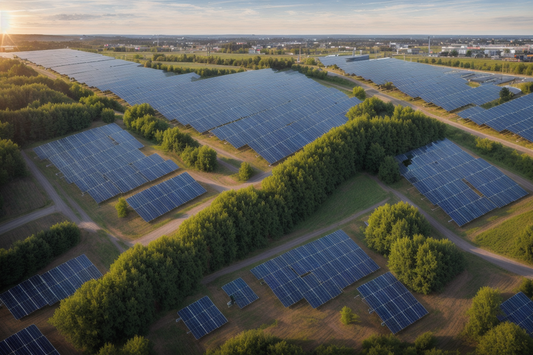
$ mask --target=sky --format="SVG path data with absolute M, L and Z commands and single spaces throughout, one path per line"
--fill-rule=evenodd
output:
M 492 0 L 445 0 L 433 1 L 409 0 L 326 0 L 320 1 L 286 0 L 242 1 L 238 0 L 192 1 L 165 0 L 155 1 L 123 0 L 0 0 L 0 32 L 14 34 L 77 34 L 81 35 L 100 34 L 179 35 L 215 35 L 238 34 L 275 35 L 321 35 L 336 34 L 359 35 L 395 35 L 416 34 L 439 35 L 533 35 L 533 0 L 496 1 Z

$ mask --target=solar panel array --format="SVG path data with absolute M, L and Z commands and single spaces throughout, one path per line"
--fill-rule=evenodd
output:
M 135 63 L 117 60 L 97 54 L 62 49 L 58 50 L 19 52 L 18 56 L 49 68 L 104 91 L 110 90 L 130 104 L 148 103 L 169 120 L 175 120 L 184 125 L 189 125 L 202 133 L 225 125 L 229 128 L 212 131 L 215 135 L 237 147 L 248 145 L 270 163 L 277 162 L 300 149 L 331 129 L 347 122 L 345 115 L 349 108 L 361 102 L 357 98 L 349 98 L 336 89 L 327 88 L 302 74 L 293 71 L 275 72 L 269 69 L 250 71 L 203 80 L 192 81 L 198 77 L 194 74 L 176 75 L 142 67 Z
M 464 77 L 472 72 L 450 68 L 438 67 L 425 64 L 387 58 L 366 61 L 348 62 L 341 56 L 335 57 L 321 57 L 320 61 L 327 66 L 335 64 L 349 74 L 355 74 L 380 85 L 390 82 L 401 91 L 414 98 L 420 97 L 426 101 L 441 107 L 448 111 L 451 111 L 470 104 L 480 105 L 498 99 L 501 88 L 495 85 L 487 84 L 474 88 L 468 86 Z
M 533 336 L 533 301 L 527 297 L 524 293 L 520 292 L 515 295 L 506 301 L 502 303 L 500 307 L 504 314 L 505 315 L 499 319 L 502 321 L 508 321 L 516 324 L 522 328 L 531 336 Z
M 241 309 L 255 301 L 259 298 L 253 291 L 246 283 L 242 278 L 239 278 L 221 287 L 228 296 L 232 297 Z
M 428 312 L 407 289 L 401 282 L 399 282 L 389 271 L 357 288 L 361 296 L 378 315 L 386 326 L 395 334 L 425 316 Z
M 479 107 L 475 107 L 467 109 L 458 113 L 460 117 L 471 120 L 479 125 L 486 125 L 499 132 L 507 130 L 528 140 L 533 142 L 533 95 L 529 94 L 491 108 L 486 110 Z
M 148 222 L 178 207 L 207 192 L 207 191 L 186 172 L 173 178 L 160 183 L 136 194 L 126 199 L 129 205 L 147 222 Z
M 47 272 L 42 275 L 36 275 L 23 282 L 0 295 L 0 299 L 17 320 L 47 305 L 52 305 L 70 296 L 87 281 L 100 278 L 102 275 L 100 272 L 84 254 L 74 259 L 68 261 Z
M 34 151 L 40 159 L 48 159 L 61 171 L 68 183 L 75 183 L 82 192 L 87 192 L 98 204 L 121 193 L 125 193 L 146 183 L 157 179 L 180 168 L 171 160 L 164 161 L 157 153 L 147 157 L 138 149 L 144 146 L 127 132 L 123 130 L 117 125 L 113 123 L 76 134 L 36 147 Z
M 400 173 L 434 204 L 439 206 L 444 211 L 460 226 L 465 224 L 495 209 L 500 208 L 527 195 L 527 192 L 499 170 L 482 159 L 476 159 L 449 140 L 444 139 L 395 157 L 400 167 Z M 404 161 L 410 161 L 410 165 L 406 167 Z
M 207 295 L 201 299 L 178 311 L 180 317 L 197 340 L 217 329 L 228 322 L 224 315 L 223 315 L 213 303 Z
M 10 355 L 14 354 L 19 355 L 25 354 L 36 355 L 59 355 L 59 353 L 49 341 L 34 324 L 12 335 L 6 339 L 0 342 L 0 355 Z
M 258 280 L 263 279 L 286 308 L 288 307 L 305 298 L 314 309 L 340 294 L 341 290 L 380 268 L 342 229 L 331 234 L 312 242 L 294 249 L 255 267 L 251 271 Z

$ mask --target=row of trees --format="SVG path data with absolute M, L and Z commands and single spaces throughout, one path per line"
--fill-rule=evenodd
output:
M 25 163 L 19 149 L 18 145 L 14 143 L 10 140 L 4 139 L 0 139 L 0 187 L 16 178 L 24 176 L 27 174 Z
M 191 62 L 218 65 L 235 66 L 239 66 L 244 68 L 257 69 L 269 68 L 278 69 L 282 69 L 291 68 L 294 63 L 294 58 L 277 58 L 257 56 L 246 58 L 237 59 L 235 58 L 222 58 L 218 56 L 205 56 L 189 55 L 185 54 L 181 55 L 167 55 L 160 53 L 154 53 L 152 60 L 159 62 Z
M 465 326 L 464 334 L 473 340 L 477 341 L 476 354 L 482 355 L 503 354 L 510 354 L 525 355 L 533 353 L 533 340 L 524 329 L 517 325 L 508 321 L 500 322 L 498 316 L 503 315 L 500 307 L 503 299 L 499 290 L 488 287 L 482 287 L 473 299 L 471 307 L 467 311 L 469 319 Z
M 49 264 L 52 259 L 60 255 L 79 243 L 81 236 L 81 232 L 77 225 L 71 222 L 66 221 L 54 225 L 47 230 L 44 230 L 25 239 L 14 243 L 10 249 L 0 249 L 0 268 L 2 271 L 0 274 L 0 289 L 6 286 L 14 284 L 34 274 L 40 269 Z
M 241 68 L 237 70 L 233 69 L 206 68 L 197 68 L 183 67 L 171 65 L 165 65 L 165 64 L 148 61 L 144 63 L 144 67 L 163 70 L 167 72 L 172 72 L 176 74 L 180 74 L 195 73 L 199 75 L 203 78 L 206 78 L 231 74 L 239 73 L 245 70 Z
M 28 106 L 29 105 L 34 108 L 37 108 L 47 103 L 71 103 L 74 101 L 64 94 L 55 90 L 53 90 L 42 84 L 27 84 L 22 86 L 13 86 L 6 88 L 0 90 L 0 110 L 18 110 Z
M 369 218 L 368 226 L 365 230 L 365 239 L 369 247 L 384 255 L 389 257 L 388 264 L 389 269 L 394 272 L 398 279 L 416 292 L 427 294 L 440 290 L 458 274 L 464 270 L 466 265 L 463 255 L 453 243 L 446 239 L 440 240 L 428 237 L 431 230 L 428 222 L 415 207 L 404 202 L 400 202 L 394 205 L 387 204 L 376 209 Z
M 245 189 L 225 191 L 216 198 L 210 206 L 184 222 L 173 236 L 156 239 L 147 246 L 137 245 L 120 255 L 103 278 L 86 283 L 72 296 L 61 303 L 51 320 L 52 324 L 77 348 L 94 352 L 108 342 L 118 343 L 146 331 L 155 315 L 155 303 L 162 311 L 174 307 L 195 289 L 203 275 L 243 258 L 250 252 L 265 246 L 273 239 L 278 238 L 311 215 L 335 189 L 338 185 L 364 168 L 366 154 L 372 143 L 380 144 L 388 155 L 396 155 L 443 137 L 445 125 L 408 108 L 397 107 L 392 117 L 372 118 L 365 113 L 360 117 L 352 117 L 345 125 L 333 129 L 275 168 L 271 176 L 263 180 L 261 190 L 251 186 Z M 371 104 L 368 109 L 376 109 Z M 101 299 L 109 300 L 102 304 Z
M 205 355 L 242 355 L 246 354 L 263 355 L 354 355 L 357 353 L 354 349 L 346 347 L 333 345 L 322 345 L 309 352 L 305 352 L 301 347 L 276 337 L 261 330 L 247 330 L 228 340 L 218 348 L 214 350 L 207 351 Z M 392 334 L 388 336 L 378 335 L 371 336 L 363 341 L 361 354 L 368 355 L 445 355 L 457 354 L 454 352 L 448 352 L 437 349 L 437 340 L 431 332 L 426 332 L 415 339 L 414 343 L 404 342 Z
M 327 71 L 325 71 L 314 68 L 308 66 L 304 66 L 297 64 L 293 64 L 295 65 L 292 65 L 291 69 L 299 72 L 306 75 L 306 76 L 324 80 L 327 76 Z
M 444 59 L 426 58 L 424 59 L 417 59 L 417 62 L 463 68 L 467 69 L 471 69 L 491 71 L 510 73 L 522 75 L 533 75 L 533 64 L 528 64 L 516 62 L 508 62 L 485 60 L 457 59 Z

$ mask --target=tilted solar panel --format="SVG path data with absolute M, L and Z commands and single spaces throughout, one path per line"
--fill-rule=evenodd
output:
M 12 335 L 6 339 L 0 342 L 0 354 L 5 355 L 19 354 L 40 355 L 59 355 L 59 353 L 50 342 L 35 325 L 32 325 Z
M 197 340 L 217 329 L 228 322 L 224 315 L 223 315 L 213 303 L 207 295 L 201 299 L 178 311 L 178 313 L 181 318 Z

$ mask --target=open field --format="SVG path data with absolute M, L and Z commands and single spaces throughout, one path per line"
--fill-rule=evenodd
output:
M 51 205 L 52 202 L 46 194 L 44 190 L 31 175 L 22 178 L 18 178 L 7 184 L 0 187 L 0 195 L 3 200 L 3 206 L 0 212 L 0 223 L 3 223 L 41 208 Z
M 156 343 L 157 354 L 199 354 L 208 349 L 213 349 L 244 330 L 263 327 L 267 332 L 300 345 L 306 350 L 311 350 L 323 343 L 353 347 L 360 350 L 362 340 L 373 334 L 391 334 L 387 328 L 380 326 L 381 322 L 376 314 L 367 314 L 368 307 L 359 299 L 353 299 L 358 293 L 356 288 L 368 281 L 388 271 L 385 258 L 367 249 L 361 229 L 368 214 L 342 227 L 382 269 L 346 288 L 341 295 L 315 310 L 304 300 L 289 308 L 285 308 L 268 287 L 260 284 L 249 271 L 254 265 L 220 278 L 203 288 L 195 295 L 187 299 L 181 306 L 185 306 L 207 294 L 230 322 L 198 341 L 188 333 L 183 322 L 175 323 L 177 316 L 174 310 L 166 314 L 151 327 L 148 337 Z M 470 306 L 470 300 L 481 286 L 498 287 L 507 299 L 520 281 L 519 277 L 503 271 L 474 256 L 468 255 L 467 269 L 445 287 L 443 291 L 437 294 L 426 296 L 414 294 L 431 313 L 398 334 L 400 339 L 412 342 L 418 336 L 427 331 L 433 331 L 437 337 L 440 347 L 448 350 L 459 349 L 463 352 L 472 351 L 473 347 L 461 339 L 460 334 L 466 320 L 465 310 Z M 228 309 L 226 303 L 229 299 L 220 287 L 226 283 L 241 276 L 259 296 L 259 300 L 241 310 L 236 305 Z M 360 316 L 361 323 L 355 325 L 345 326 L 340 323 L 340 309 L 346 305 Z
M 55 309 L 59 307 L 59 302 L 53 306 L 47 306 L 33 313 L 19 321 L 14 318 L 5 307 L 0 307 L 0 339 L 4 339 L 34 323 L 62 355 L 79 354 L 57 331 L 52 325 L 48 324 L 47 320 L 53 315 Z M 107 272 L 112 261 L 120 254 L 116 248 L 104 233 L 91 233 L 82 229 L 82 238 L 80 243 L 76 246 L 56 259 L 45 268 L 39 271 L 39 275 L 65 262 L 84 253 L 102 273 Z
M 53 225 L 68 220 L 65 216 L 60 213 L 54 213 L 47 216 L 37 219 L 26 224 L 20 227 L 7 232 L 0 235 L 0 248 L 8 249 L 12 244 L 16 241 L 22 240 L 30 236 L 43 230 L 47 229 Z

